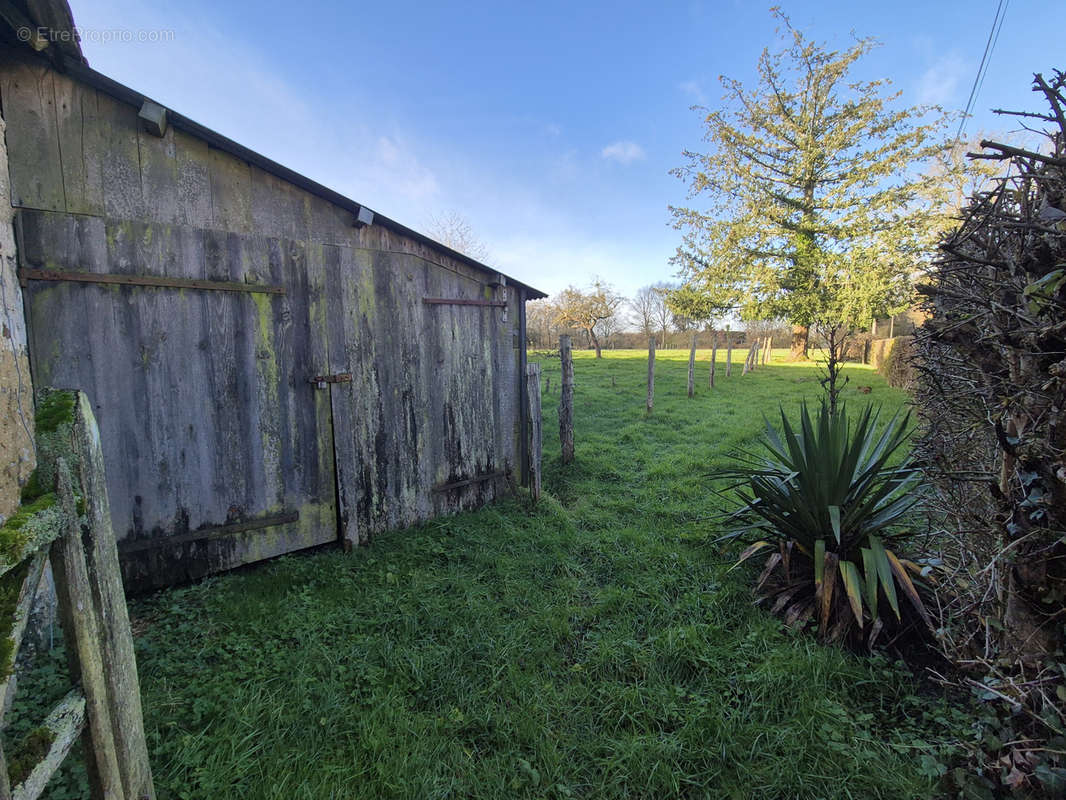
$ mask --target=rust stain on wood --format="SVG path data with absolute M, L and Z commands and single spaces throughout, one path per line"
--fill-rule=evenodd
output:
M 30 281 L 75 282 L 190 289 L 217 291 L 262 293 L 284 295 L 286 291 L 286 287 L 235 282 L 117 274 L 77 273 L 23 268 L 19 272 L 20 283 L 24 286 Z

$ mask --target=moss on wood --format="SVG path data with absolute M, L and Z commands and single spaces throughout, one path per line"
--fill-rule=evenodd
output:
M 56 497 L 53 492 L 42 495 L 29 504 L 23 506 L 0 527 L 0 564 L 12 564 L 22 559 L 27 548 L 37 541 L 46 538 L 56 521 L 55 510 Z
M 75 396 L 73 392 L 67 391 L 47 391 L 40 395 L 35 416 L 35 423 L 38 433 L 50 433 L 56 431 L 61 425 L 74 423 L 74 416 Z
M 30 566 L 28 561 L 23 561 L 19 566 L 0 577 L 0 645 L 0 681 L 6 680 L 10 676 L 14 661 L 15 651 L 15 642 L 12 634 L 15 620 L 15 615 L 22 587 Z
M 75 475 L 78 469 L 76 448 L 74 447 L 73 432 L 75 417 L 76 393 L 71 391 L 44 390 L 37 395 L 35 420 L 38 457 L 37 469 L 23 491 L 23 501 L 31 500 L 55 489 L 55 465 L 58 458 L 64 458 Z
M 16 746 L 14 753 L 8 762 L 8 770 L 11 786 L 15 787 L 24 782 L 39 762 L 46 757 L 55 739 L 55 733 L 48 726 L 40 726 L 28 732 Z

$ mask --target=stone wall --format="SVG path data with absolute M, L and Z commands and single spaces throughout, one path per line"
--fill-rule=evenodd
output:
M 4 120 L 0 117 L 0 520 L 9 517 L 18 506 L 20 488 L 35 467 L 35 456 L 33 446 L 33 397 L 27 353 L 27 340 L 22 295 L 17 276 L 17 263 L 6 146 L 6 130 Z

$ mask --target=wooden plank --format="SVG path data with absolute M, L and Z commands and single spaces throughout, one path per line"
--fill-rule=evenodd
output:
M 253 166 L 251 170 L 252 194 L 252 217 L 255 230 L 265 236 L 307 241 L 310 237 L 311 197 L 291 184 L 262 169 Z
M 31 558 L 27 572 L 20 589 L 12 624 L 8 637 L 11 642 L 11 662 L 12 668 L 0 684 L 0 728 L 12 701 L 17 680 L 14 664 L 43 573 L 49 549 L 45 546 Z
M 103 657 L 101 652 L 102 634 L 99 628 L 87 562 L 81 539 L 82 532 L 76 509 L 70 472 L 65 461 L 60 458 L 57 465 L 59 499 L 67 522 L 66 533 L 52 545 L 51 561 L 56 578 L 56 587 L 60 616 L 72 675 L 78 676 L 85 695 L 88 720 L 86 746 L 86 759 L 94 796 L 109 798 L 125 798 L 114 737 Z
M 102 165 L 99 156 L 107 146 L 105 139 L 107 127 L 100 118 L 98 108 L 99 100 L 96 91 L 60 73 L 53 73 L 58 131 L 66 209 L 70 213 L 101 215 L 104 211 Z
M 212 291 L 244 292 L 274 294 L 286 294 L 285 287 L 222 281 L 174 278 L 144 275 L 110 274 L 69 272 L 24 268 L 19 271 L 20 282 L 26 287 L 28 281 L 74 282 L 153 287 L 160 288 L 194 289 Z
M 0 74 L 0 95 L 5 123 L 11 186 L 11 201 L 14 206 L 47 210 L 61 210 L 65 208 L 64 191 L 52 69 L 41 62 L 30 63 L 17 58 L 6 59 Z
M 140 157 L 140 177 L 147 218 L 157 222 L 211 228 L 210 150 L 205 143 L 173 127 L 168 127 L 163 137 L 156 136 L 139 127 L 138 132 L 138 146 Z
M 345 551 L 369 542 L 369 529 L 359 512 L 358 502 L 364 495 L 364 465 L 358 436 L 365 422 L 357 417 L 357 399 L 366 391 L 349 380 L 346 385 L 333 385 L 329 389 L 331 421 L 330 443 L 333 450 L 336 475 L 336 492 L 338 535 Z M 359 310 L 352 288 L 360 282 L 345 276 L 357 268 L 349 259 L 351 254 L 338 247 L 328 246 L 322 248 L 326 285 L 337 287 L 337 291 L 328 292 L 324 299 L 326 310 L 326 330 L 322 332 L 327 346 L 330 370 L 358 368 L 358 363 L 350 360 L 348 346 L 354 336 L 353 323 Z
M 75 435 L 86 523 L 83 527 L 77 519 L 73 526 L 78 529 L 78 546 L 83 547 L 90 594 L 81 596 L 81 603 L 93 600 L 105 690 L 106 718 L 109 722 L 124 795 L 131 800 L 150 800 L 155 796 L 144 730 L 142 708 L 133 642 L 112 523 L 100 435 L 88 398 L 83 392 L 78 392 L 75 413 Z M 72 512 L 73 496 L 64 499 L 64 512 Z M 95 702 L 89 702 L 90 724 L 98 706 Z
M 52 736 L 52 741 L 47 753 L 21 784 L 15 787 L 12 793 L 12 800 L 36 800 L 43 792 L 48 782 L 62 764 L 85 727 L 86 721 L 86 698 L 79 689 L 74 689 L 66 695 L 44 721 L 42 726 L 49 730 Z
M 454 298 L 424 297 L 421 301 L 427 305 L 449 305 L 492 307 L 507 308 L 507 303 L 503 301 L 476 299 Z
M 530 479 L 529 483 L 532 500 L 536 502 L 540 497 L 542 489 L 542 474 L 541 470 L 542 454 L 542 429 L 540 380 L 541 374 L 541 364 L 527 364 L 527 389 L 529 401 L 529 447 L 528 451 Z
M 238 233 L 249 233 L 253 232 L 252 211 L 252 190 L 251 167 L 247 164 L 220 150 L 211 150 L 209 156 L 213 227 L 226 231 Z
M 98 163 L 100 168 L 104 210 L 107 218 L 121 220 L 141 220 L 146 218 L 146 209 L 141 178 L 138 109 L 117 101 L 103 93 L 98 92 L 97 111 L 102 134 L 93 150 L 86 152 L 84 158 Z

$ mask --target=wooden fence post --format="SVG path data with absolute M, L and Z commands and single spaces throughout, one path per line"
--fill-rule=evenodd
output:
M 727 342 L 726 378 L 731 377 L 732 365 L 732 356 L 733 342 L 729 326 L 727 324 L 725 333 Z
M 710 361 L 709 376 L 709 388 L 712 389 L 714 388 L 715 379 L 716 361 L 718 345 L 718 333 L 714 331 L 712 343 L 712 352 Z
M 743 365 L 742 375 L 745 375 L 753 369 L 754 369 L 754 358 L 756 350 L 756 344 L 752 343 L 749 348 L 745 358 L 744 367 Z
M 687 395 L 690 399 L 694 396 L 695 376 L 696 335 L 695 332 L 691 332 L 690 349 L 688 373 Z
M 771 353 L 772 349 L 772 336 L 767 336 L 764 345 L 763 365 L 768 365 L 770 362 Z
M 533 503 L 540 499 L 542 480 L 541 482 L 542 431 L 540 379 L 541 373 L 541 365 L 537 363 L 529 363 L 527 367 L 527 379 L 529 403 L 530 441 L 528 450 L 529 458 L 530 491 Z
M 560 335 L 560 355 L 562 372 L 561 379 L 561 393 L 559 407 L 559 418 L 561 449 L 561 459 L 563 464 L 573 463 L 574 457 L 573 400 L 574 386 L 574 378 L 571 339 L 568 335 Z
M 654 400 L 654 370 L 656 346 L 656 342 L 654 337 L 649 337 L 648 362 L 648 373 L 647 390 L 646 413 L 651 414 L 653 410 Z

